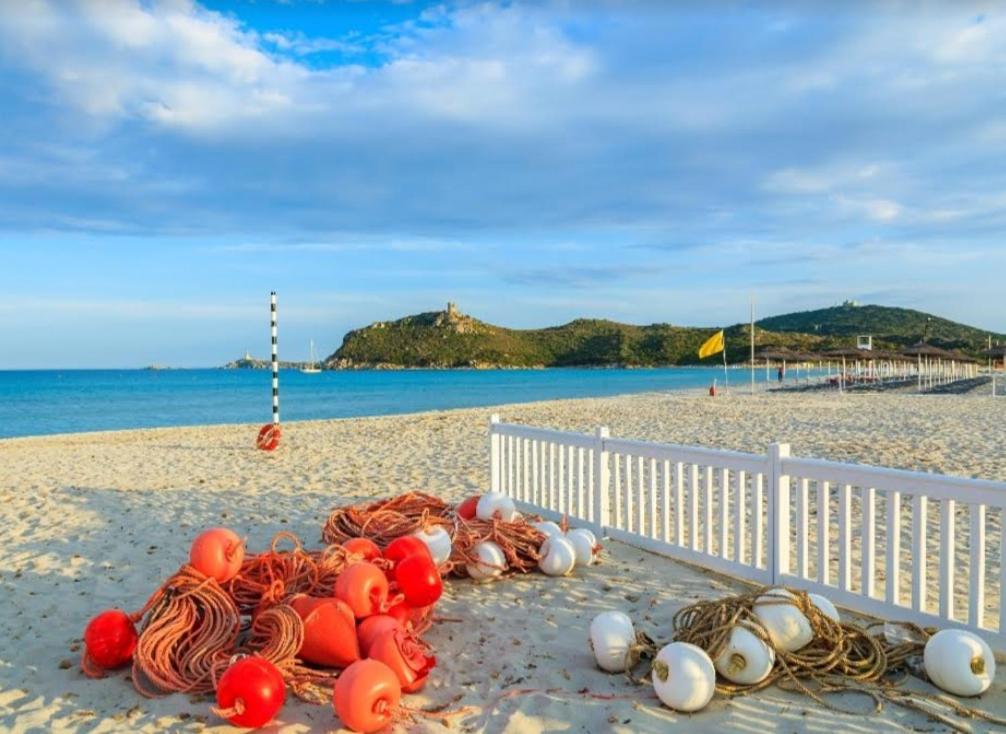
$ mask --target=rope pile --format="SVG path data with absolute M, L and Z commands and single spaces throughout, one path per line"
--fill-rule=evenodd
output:
M 513 521 L 465 519 L 457 515 L 454 507 L 433 496 L 419 492 L 412 492 L 388 499 L 334 508 L 322 528 L 322 539 L 332 547 L 351 539 L 360 537 L 369 539 L 383 547 L 397 538 L 437 526 L 444 528 L 452 539 L 452 551 L 450 561 L 442 571 L 460 576 L 466 575 L 465 565 L 479 561 L 473 550 L 478 543 L 489 540 L 499 545 L 507 559 L 508 569 L 525 574 L 536 569 L 540 558 L 538 551 L 545 537 L 530 521 L 541 519 L 536 516 L 521 517 Z
M 352 538 L 360 537 L 369 538 L 383 548 L 395 538 L 437 525 L 450 529 L 453 525 L 453 508 L 445 502 L 431 495 L 419 492 L 411 492 L 388 499 L 375 502 L 340 507 L 333 510 L 323 526 L 322 540 L 329 545 L 340 544 Z
M 272 540 L 268 551 L 246 556 L 238 575 L 227 583 L 227 591 L 237 604 L 242 614 L 254 614 L 298 593 L 322 596 L 329 596 L 336 578 L 349 562 L 349 554 L 339 546 L 331 546 L 322 551 L 305 551 L 298 537 L 289 532 L 279 532 Z M 278 550 L 278 544 L 288 540 L 294 547 L 290 550 Z
M 918 692 L 898 687 L 911 675 L 923 677 L 921 662 L 924 647 L 934 630 L 903 622 L 874 623 L 865 627 L 846 621 L 838 622 L 821 612 L 806 592 L 789 588 L 792 598 L 765 599 L 768 588 L 717 600 L 697 602 L 678 611 L 673 618 L 674 640 L 693 644 L 705 650 L 714 661 L 726 650 L 733 628 L 741 624 L 775 651 L 775 664 L 768 676 L 757 684 L 739 685 L 717 677 L 716 692 L 729 696 L 747 695 L 774 685 L 786 690 L 805 694 L 823 706 L 842 713 L 877 714 L 887 702 L 916 710 L 959 732 L 972 732 L 971 728 L 959 719 L 981 720 L 1006 727 L 1006 720 L 979 709 L 967 706 L 947 695 Z M 768 632 L 754 611 L 756 600 L 759 605 L 776 603 L 796 606 L 810 622 L 815 636 L 810 643 L 797 651 L 786 652 L 773 645 Z M 642 679 L 632 676 L 631 667 L 642 659 L 651 658 L 660 646 L 641 633 L 636 645 L 629 650 L 627 674 L 637 683 Z M 825 695 L 851 693 L 868 697 L 874 703 L 870 711 L 844 709 L 825 699 Z M 890 637 L 886 633 L 893 626 L 903 633 Z
M 304 625 L 299 615 L 284 602 L 297 593 L 330 597 L 337 575 L 355 558 L 337 545 L 318 551 L 306 551 L 295 534 L 282 532 L 273 537 L 268 551 L 246 556 L 237 575 L 223 585 L 187 564 L 163 583 L 140 610 L 127 616 L 135 624 L 139 623 L 139 636 L 133 658 L 132 681 L 137 691 L 148 698 L 172 692 L 207 693 L 215 690 L 217 680 L 236 655 L 259 655 L 275 665 L 296 695 L 317 704 L 331 699 L 331 686 L 338 672 L 307 667 L 296 657 L 304 639 Z M 80 668 L 88 677 L 101 678 L 106 673 L 84 654 Z M 284 540 L 293 544 L 290 550 L 277 549 Z
M 453 572 L 463 576 L 465 565 L 479 561 L 473 550 L 478 543 L 488 540 L 496 543 L 502 550 L 507 560 L 508 568 L 524 574 L 536 570 L 540 558 L 539 551 L 545 536 L 524 518 L 511 522 L 506 522 L 496 519 L 487 521 L 475 519 L 466 520 L 459 517 L 454 519 L 453 548 L 451 558 Z
M 144 607 L 147 611 L 133 659 L 132 680 L 135 687 L 143 696 L 152 697 L 164 692 L 206 693 L 214 690 L 217 671 L 225 667 L 236 650 L 242 619 L 235 603 L 214 579 L 205 576 L 189 565 L 185 565 L 159 588 Z

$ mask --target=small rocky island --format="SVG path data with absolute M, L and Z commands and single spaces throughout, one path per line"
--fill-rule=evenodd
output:
M 271 369 L 271 361 L 268 359 L 261 359 L 253 357 L 247 351 L 244 356 L 236 360 L 227 363 L 222 367 L 225 369 Z M 284 361 L 280 360 L 279 365 L 280 369 L 301 369 L 307 366 L 308 362 L 300 362 Z

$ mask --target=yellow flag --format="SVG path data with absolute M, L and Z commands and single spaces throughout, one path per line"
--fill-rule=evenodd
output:
M 698 357 L 701 359 L 718 353 L 724 351 L 724 332 L 721 330 L 715 334 L 703 343 L 698 352 Z

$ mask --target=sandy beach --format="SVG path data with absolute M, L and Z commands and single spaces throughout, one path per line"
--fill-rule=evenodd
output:
M 80 434 L 0 441 L 0 639 L 0 729 L 7 731 L 231 731 L 209 712 L 209 701 L 179 694 L 151 701 L 138 696 L 123 673 L 103 681 L 86 680 L 77 669 L 81 632 L 91 614 L 108 607 L 138 608 L 153 589 L 185 560 L 190 539 L 205 526 L 227 525 L 248 538 L 251 549 L 261 549 L 276 531 L 291 530 L 313 547 L 319 544 L 321 524 L 333 504 L 420 489 L 453 501 L 488 488 L 487 427 L 489 414 L 497 411 L 506 420 L 580 431 L 607 424 L 613 435 L 759 452 L 775 441 L 788 441 L 799 455 L 1006 480 L 1006 403 L 976 396 L 853 395 L 736 395 L 715 399 L 684 393 L 549 402 L 376 418 L 286 424 L 282 449 L 271 455 L 252 449 L 255 427 L 241 425 Z M 846 731 L 872 732 L 943 731 L 923 716 L 890 706 L 879 716 L 857 717 L 832 712 L 805 698 L 773 689 L 741 699 L 716 698 L 706 711 L 688 717 L 659 708 L 651 690 L 595 670 L 586 643 L 586 627 L 598 610 L 623 609 L 654 637 L 668 639 L 673 612 L 691 601 L 743 589 L 740 584 L 612 542 L 601 564 L 557 581 L 537 574 L 479 586 L 465 580 L 448 583 L 438 611 L 447 618 L 429 633 L 440 663 L 425 691 L 409 702 L 417 706 L 476 707 L 474 713 L 455 719 L 451 728 L 421 719 L 409 730 L 483 732 L 656 732 L 682 721 L 691 732 Z M 291 700 L 269 732 L 339 731 L 331 709 Z M 978 705 L 1006 715 L 1003 673 Z M 577 691 L 625 696 L 611 701 L 590 700 Z M 843 705 L 867 708 L 864 700 L 848 698 Z

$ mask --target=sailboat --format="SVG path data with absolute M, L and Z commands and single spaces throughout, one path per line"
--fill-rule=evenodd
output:
M 310 360 L 300 371 L 305 374 L 317 374 L 321 372 L 321 370 L 318 366 L 313 339 L 310 342 Z

